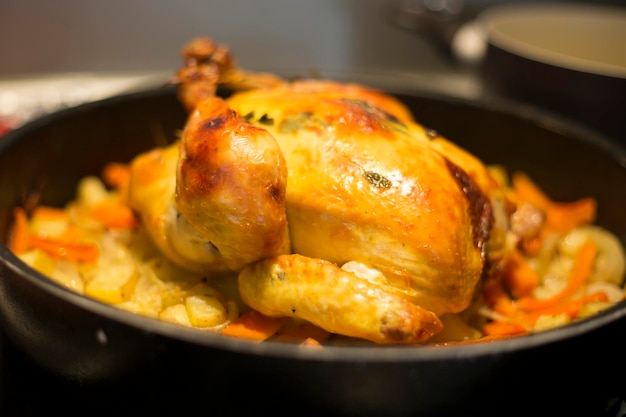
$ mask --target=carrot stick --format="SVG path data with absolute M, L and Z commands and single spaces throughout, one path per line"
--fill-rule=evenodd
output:
M 14 219 L 9 241 L 8 247 L 16 254 L 22 253 L 30 249 L 31 243 L 31 236 L 28 219 L 25 210 L 21 207 L 16 207 L 13 211 L 13 215 Z
M 102 172 L 102 178 L 105 184 L 114 188 L 118 188 L 118 189 L 126 187 L 130 183 L 131 173 L 130 168 L 128 164 L 118 163 L 112 162 L 105 166 Z
M 569 302 L 554 306 L 548 307 L 547 308 L 523 315 L 522 319 L 532 323 L 535 323 L 541 316 L 548 315 L 557 315 L 566 314 L 571 320 L 577 317 L 579 312 L 586 303 L 597 301 L 607 301 L 608 298 L 604 292 L 599 291 L 583 297 Z
M 485 287 L 485 300 L 492 309 L 511 318 L 513 320 L 497 320 L 486 324 L 483 328 L 484 336 L 500 336 L 521 334 L 527 332 L 541 316 L 566 314 L 570 319 L 576 318 L 580 310 L 586 303 L 594 301 L 607 301 L 607 295 L 602 292 L 597 292 L 575 300 L 567 302 L 567 300 L 579 290 L 589 276 L 595 257 L 597 249 L 594 243 L 589 241 L 582 245 L 577 254 L 568 284 L 561 293 L 547 300 L 537 300 L 529 296 L 523 297 L 513 302 L 499 282 L 495 281 Z M 526 314 L 519 310 L 526 310 Z
M 499 313 L 509 316 L 515 316 L 518 312 L 514 305 L 512 300 L 504 288 L 501 280 L 493 280 L 485 284 L 483 291 L 483 294 L 485 301 L 490 308 Z
M 139 222 L 135 214 L 129 206 L 121 203 L 108 201 L 104 201 L 91 207 L 91 214 L 107 227 L 119 229 L 131 229 L 138 226 Z
M 552 200 L 525 174 L 521 172 L 513 172 L 511 179 L 511 185 L 516 195 L 523 200 L 527 201 L 536 205 L 541 208 L 544 208 L 552 204 Z
M 53 257 L 83 262 L 91 262 L 96 260 L 99 254 L 97 246 L 89 243 L 80 243 L 64 238 L 44 238 L 31 233 L 29 229 L 28 219 L 23 208 L 17 206 L 14 210 L 14 222 L 9 243 L 9 247 L 14 253 L 18 254 L 33 248 L 37 248 L 42 250 Z M 55 216 L 59 214 L 56 210 L 52 209 L 40 209 L 38 215 L 51 216 Z M 74 231 L 69 231 L 67 237 L 76 238 Z
M 581 288 L 590 275 L 592 270 L 597 252 L 597 246 L 591 241 L 586 241 L 579 249 L 574 260 L 574 263 L 567 284 L 561 292 L 550 298 L 539 300 L 528 296 L 518 299 L 515 304 L 520 310 L 531 311 L 541 310 L 555 306 L 567 300 Z
M 488 323 L 483 326 L 483 332 L 485 336 L 508 336 L 520 334 L 528 332 L 528 329 L 522 324 L 518 322 L 508 321 L 495 321 Z
M 546 228 L 553 230 L 565 232 L 578 225 L 594 222 L 596 215 L 597 203 L 595 199 L 591 198 L 583 198 L 576 201 L 563 203 L 553 201 L 526 175 L 517 171 L 512 177 L 512 185 L 517 197 L 536 205 L 546 213 Z
M 52 257 L 68 259 L 69 260 L 83 262 L 91 262 L 97 260 L 99 253 L 98 248 L 95 244 L 70 242 L 59 239 L 44 238 L 34 235 L 30 237 L 32 247 L 41 249 Z
M 238 319 L 232 322 L 222 330 L 222 335 L 256 341 L 263 341 L 274 335 L 284 323 L 287 318 L 281 317 L 277 318 L 265 316 L 254 310 L 248 310 L 240 315 Z
M 550 207 L 547 213 L 547 217 L 546 228 L 563 232 L 566 232 L 579 225 L 591 223 L 595 220 L 596 210 L 596 201 L 591 198 L 585 198 L 574 202 L 568 203 L 553 203 Z
M 36 219 L 45 221 L 64 220 L 68 218 L 67 212 L 63 209 L 47 206 L 38 206 L 33 209 L 31 217 L 33 220 Z
M 517 298 L 525 296 L 529 296 L 538 285 L 540 281 L 538 274 L 529 266 L 526 260 L 519 251 L 515 250 L 511 254 L 505 268 L 504 278 L 507 285 L 513 296 Z
M 68 225 L 61 235 L 57 237 L 58 240 L 64 242 L 79 242 L 83 238 L 84 232 L 79 226 L 75 225 Z
M 531 256 L 538 254 L 541 249 L 543 242 L 541 236 L 537 236 L 530 239 L 525 239 L 520 242 L 520 248 L 524 254 Z

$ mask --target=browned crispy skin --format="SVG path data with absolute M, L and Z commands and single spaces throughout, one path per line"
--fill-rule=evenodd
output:
M 226 259 L 230 259 L 237 270 L 247 263 L 289 251 L 289 245 L 285 204 L 287 180 L 287 168 L 281 151 L 276 141 L 266 130 L 249 124 L 238 118 L 225 101 L 219 98 L 211 98 L 201 102 L 190 116 L 182 136 L 178 164 L 176 201 L 178 210 L 195 228 L 205 235 Z
M 164 150 L 155 150 L 137 157 L 132 163 L 132 178 L 129 189 L 129 203 L 139 212 L 158 246 L 172 259 L 182 266 L 199 271 L 237 271 L 247 264 L 267 257 L 290 252 L 285 205 L 285 196 L 287 181 L 286 165 L 282 153 L 273 137 L 264 130 L 240 120 L 222 99 L 213 97 L 201 102 L 190 116 L 179 143 Z
M 480 279 L 491 264 L 501 259 L 508 222 L 503 194 L 479 159 L 415 122 L 409 110 L 392 96 L 358 85 L 322 80 L 285 81 L 271 75 L 247 73 L 236 68 L 226 49 L 202 38 L 191 43 L 185 50 L 186 65 L 178 74 L 181 98 L 191 112 L 178 147 L 156 150 L 135 158 L 130 198 L 164 252 L 180 264 L 204 272 L 227 270 L 239 272 L 240 294 L 247 304 L 265 314 L 301 317 L 329 331 L 382 343 L 418 343 L 442 330 L 438 315 L 463 311 L 471 302 Z M 354 260 L 365 270 L 381 275 L 372 280 L 339 266 Z M 214 96 L 217 82 L 228 84 L 239 92 L 224 100 Z
M 408 299 L 437 314 L 461 311 L 469 304 L 484 267 L 483 245 L 491 223 L 489 198 L 481 192 L 480 182 L 489 177 L 483 164 L 471 166 L 471 176 L 442 155 L 422 126 L 413 121 L 405 107 L 389 96 L 359 86 L 307 79 L 270 90 L 258 90 L 239 93 L 229 99 L 229 105 L 239 114 L 248 115 L 276 138 L 285 157 L 289 171 L 286 203 L 292 247 L 295 253 L 342 264 L 353 259 L 384 272 L 391 285 L 404 291 Z M 460 164 L 470 159 L 459 149 L 452 159 Z M 468 192 L 468 184 L 476 184 L 472 196 Z M 471 210 L 477 199 L 482 202 Z
M 282 84 L 284 80 L 270 73 L 248 72 L 237 67 L 235 61 L 227 47 L 214 43 L 210 38 L 196 38 L 184 47 L 182 53 L 185 64 L 177 73 L 174 82 L 178 84 L 178 95 L 181 101 L 191 113 L 197 104 L 206 99 L 215 96 L 218 85 L 224 85 L 234 90 L 242 90 L 272 88 Z
M 294 254 L 269 258 L 246 267 L 239 275 L 239 287 L 246 303 L 267 316 L 291 316 L 305 319 L 331 332 L 348 336 L 360 338 L 383 344 L 418 343 L 426 340 L 443 329 L 442 324 L 436 315 L 408 301 L 398 292 L 387 286 L 374 283 L 339 268 L 335 263 Z

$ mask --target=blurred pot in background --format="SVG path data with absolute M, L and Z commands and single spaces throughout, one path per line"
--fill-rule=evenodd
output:
M 626 109 L 626 7 L 612 5 L 575 2 L 547 3 L 542 2 L 495 4 L 470 7 L 459 0 L 423 1 L 400 2 L 391 16 L 395 24 L 431 39 L 458 65 L 466 65 L 475 70 L 482 81 L 485 95 L 499 95 L 544 108 L 584 124 L 626 145 L 626 135 L 621 127 L 621 120 Z

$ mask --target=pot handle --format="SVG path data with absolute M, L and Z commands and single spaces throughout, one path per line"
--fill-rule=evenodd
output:
M 390 3 L 386 14 L 392 25 L 402 29 L 407 30 L 428 40 L 451 62 L 458 65 L 475 65 L 483 59 L 487 44 L 487 36 L 477 18 L 488 5 L 469 5 L 463 0 L 398 0 Z

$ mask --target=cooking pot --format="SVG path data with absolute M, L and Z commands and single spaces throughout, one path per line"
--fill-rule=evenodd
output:
M 509 2 L 479 5 L 458 0 L 443 0 L 439 2 L 404 1 L 396 4 L 391 15 L 394 23 L 432 41 L 454 64 L 476 72 L 483 85 L 486 94 L 503 96 L 539 106 L 585 124 L 625 144 L 626 138 L 622 125 L 622 118 L 626 108 L 626 7 L 577 2 Z
M 208 334 L 128 313 L 73 292 L 49 280 L 20 261 L 4 244 L 0 244 L 0 322 L 8 342 L 52 376 L 51 385 L 57 380 L 90 393 L 63 398 L 64 404 L 86 413 L 95 410 L 112 413 L 133 410 L 161 414 L 191 412 L 242 414 L 267 413 L 282 415 L 420 415 L 520 415 L 539 410 L 561 414 L 595 410 L 608 399 L 624 394 L 623 335 L 626 330 L 626 301 L 594 316 L 557 329 L 528 336 L 491 342 L 441 347 L 326 346 L 320 349 L 270 342 L 258 343 Z M 561 201 L 587 196 L 596 197 L 599 207 L 597 222 L 626 241 L 626 153 L 621 146 L 572 122 L 546 115 L 534 108 L 499 99 L 475 101 L 413 89 L 390 91 L 406 103 L 419 121 L 478 155 L 487 163 L 500 163 L 512 170 L 525 170 L 548 194 Z M 76 182 L 86 175 L 97 175 L 108 161 L 128 161 L 139 152 L 173 140 L 185 121 L 185 113 L 171 87 L 122 95 L 69 109 L 35 120 L 9 133 L 0 140 L 0 236 L 5 237 L 10 226 L 12 207 L 22 204 L 31 192 L 39 193 L 42 204 L 61 206 L 74 197 Z

